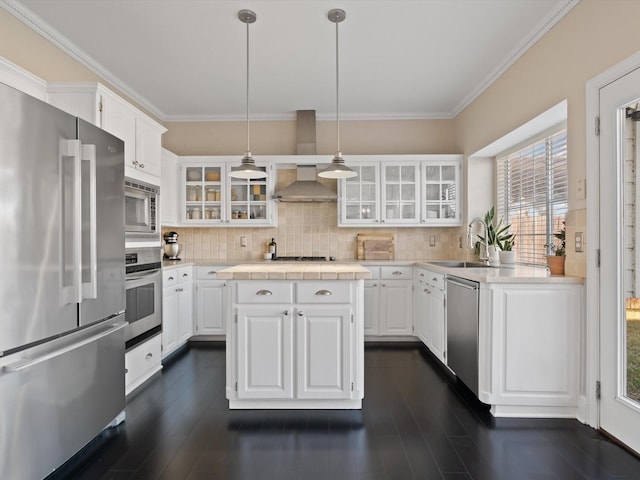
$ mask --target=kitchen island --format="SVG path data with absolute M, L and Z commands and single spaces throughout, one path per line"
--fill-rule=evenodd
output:
M 226 395 L 231 409 L 361 409 L 364 392 L 364 330 L 363 326 L 364 294 L 364 279 L 370 278 L 370 271 L 356 263 L 267 263 L 260 264 L 243 264 L 219 270 L 216 277 L 227 280 L 225 291 L 227 326 Z

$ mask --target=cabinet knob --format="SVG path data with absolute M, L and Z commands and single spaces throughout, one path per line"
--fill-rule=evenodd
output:
M 138 166 L 138 168 L 143 168 L 141 169 L 145 168 L 145 165 L 143 163 L 139 163 Z
M 400 271 L 396 271 L 392 272 L 392 275 L 402 275 L 402 272 Z
M 176 288 L 176 290 L 174 291 L 178 292 L 182 292 L 183 290 L 183 288 Z
M 300 312 L 299 310 L 298 315 L 300 317 L 304 316 L 304 314 L 301 310 Z
M 376 283 L 374 283 L 373 286 L 376 287 L 379 285 Z
M 209 275 L 214 275 L 218 272 L 214 271 L 210 271 L 206 273 Z
M 289 310 L 285 310 L 284 312 L 284 316 L 288 316 L 290 314 Z
M 332 294 L 332 292 L 328 290 L 324 289 L 320 290 L 319 290 L 314 294 L 317 296 L 331 296 Z
M 425 276 L 424 273 L 419 273 L 421 274 L 418 276 L 423 277 Z
M 386 287 L 386 284 L 382 284 L 382 287 Z
M 256 295 L 261 296 L 268 296 L 272 295 L 272 292 L 270 290 L 266 290 L 264 289 L 256 292 Z
M 183 273 L 182 277 L 188 277 L 189 275 L 187 273 Z
M 435 277 L 433 277 L 432 280 L 433 282 L 437 282 L 437 278 Z
M 137 160 L 134 159 L 132 162 L 133 165 L 136 166 L 139 164 Z
M 174 278 L 175 277 L 172 276 L 168 277 L 168 280 L 174 280 Z

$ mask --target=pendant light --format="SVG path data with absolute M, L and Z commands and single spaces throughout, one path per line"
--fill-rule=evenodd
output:
M 247 133 L 247 149 L 239 167 L 231 171 L 229 175 L 234 178 L 249 179 L 258 179 L 267 177 L 266 172 L 256 166 L 250 150 L 250 134 L 249 111 L 249 24 L 254 23 L 257 18 L 256 14 L 251 10 L 243 9 L 238 12 L 238 19 L 246 24 L 246 71 L 247 75 L 246 88 L 246 111 Z
M 337 149 L 330 165 L 325 169 L 318 173 L 318 176 L 325 178 L 333 178 L 337 179 L 354 177 L 358 174 L 353 170 L 345 165 L 340 149 L 339 104 L 339 45 L 338 26 L 346 17 L 346 13 L 341 9 L 331 9 L 328 14 L 328 19 L 336 24 L 336 127 Z

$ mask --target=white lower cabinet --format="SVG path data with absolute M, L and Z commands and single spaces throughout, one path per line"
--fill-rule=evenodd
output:
M 163 299 L 162 322 L 162 357 L 165 358 L 179 347 L 186 343 L 193 333 L 193 292 L 192 267 L 183 267 L 163 271 Z
M 351 394 L 351 365 L 350 358 L 352 329 L 351 324 L 351 306 L 299 306 L 296 312 L 297 344 L 297 398 L 329 398 L 342 399 L 349 398 Z
M 362 325 L 363 281 L 250 281 L 232 281 L 229 296 L 235 299 L 232 309 L 234 320 L 227 337 L 227 396 L 231 408 L 361 408 L 363 389 L 364 338 Z
M 225 267 L 217 266 L 199 266 L 195 268 L 196 285 L 195 308 L 195 328 L 194 335 L 199 336 L 207 335 L 224 336 L 226 327 L 224 319 L 224 288 L 227 283 L 223 280 L 217 280 L 217 271 Z
M 418 336 L 429 349 L 442 363 L 446 364 L 446 346 L 447 342 L 446 331 L 446 298 L 445 275 L 421 268 L 417 268 L 415 275 L 415 319 Z
M 244 399 L 249 398 L 289 399 L 293 398 L 293 352 L 292 319 L 291 311 L 276 307 L 266 307 L 245 306 L 237 308 L 237 352 L 238 366 L 237 389 L 238 398 Z
M 393 266 L 375 267 L 367 267 L 372 273 L 372 279 L 365 281 L 365 305 L 364 310 L 365 320 L 365 336 L 410 336 L 414 335 L 413 314 L 413 266 Z
M 149 378 L 162 369 L 161 360 L 161 335 L 156 335 L 126 351 L 125 356 L 125 393 L 128 395 L 145 382 Z

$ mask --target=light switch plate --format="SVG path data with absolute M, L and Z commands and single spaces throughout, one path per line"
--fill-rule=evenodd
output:
M 429 246 L 434 247 L 436 244 L 436 237 L 434 236 L 430 236 L 429 239 Z
M 575 235 L 575 252 L 583 252 L 584 250 L 584 239 L 583 232 L 576 232 Z

